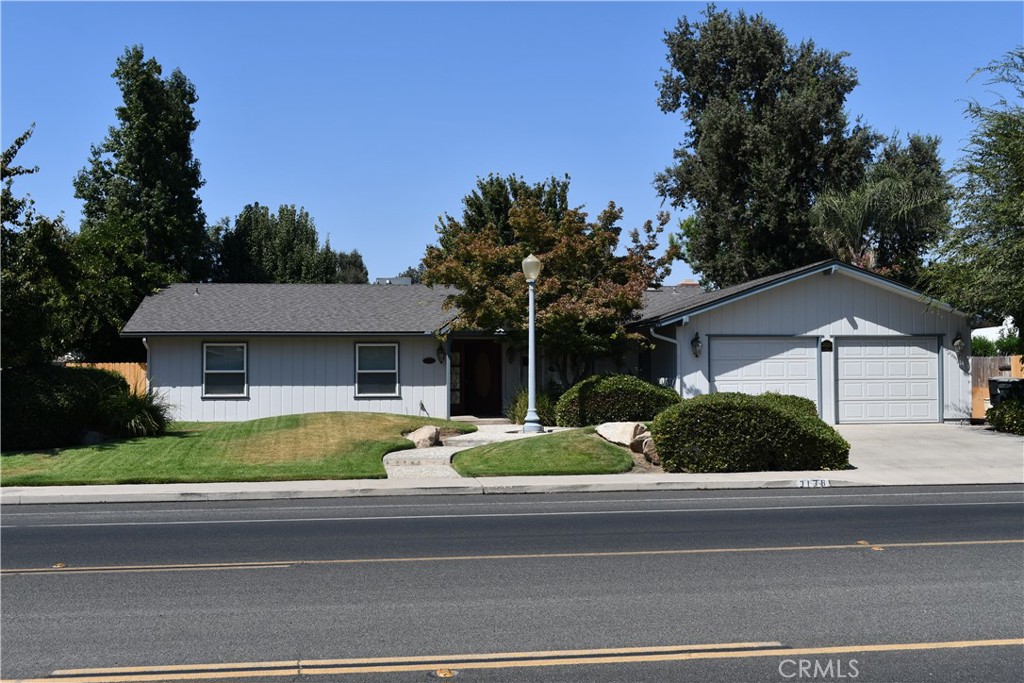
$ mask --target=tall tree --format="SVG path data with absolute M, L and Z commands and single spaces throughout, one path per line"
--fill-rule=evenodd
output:
M 639 336 L 625 328 L 632 314 L 641 306 L 644 289 L 663 280 L 677 254 L 673 246 L 662 257 L 656 257 L 657 239 L 669 217 L 661 213 L 657 227 L 650 221 L 631 231 L 624 255 L 616 254 L 620 239 L 622 210 L 611 203 L 593 223 L 581 209 L 567 207 L 568 178 L 529 185 L 517 176 L 501 177 L 493 175 L 478 181 L 476 189 L 464 199 L 464 211 L 461 220 L 445 215 L 438 224 L 439 244 L 426 248 L 424 282 L 429 285 L 451 285 L 459 291 L 447 298 L 447 305 L 460 311 L 452 330 L 502 330 L 513 343 L 524 343 L 527 331 L 527 286 L 521 271 L 521 260 L 533 252 L 545 265 L 537 287 L 537 340 L 553 358 L 563 384 L 567 387 L 591 369 L 595 358 L 620 354 L 626 342 Z
M 334 252 L 327 240 L 321 248 L 314 220 L 306 210 L 292 205 L 281 205 L 276 214 L 272 214 L 268 207 L 255 203 L 245 206 L 236 218 L 233 229 L 224 222 L 217 228 L 214 280 L 218 282 L 297 283 L 364 283 L 368 281 L 368 274 L 359 252 Z
M 683 257 L 707 284 L 722 287 L 803 265 L 828 256 L 828 250 L 811 224 L 810 210 L 818 195 L 828 188 L 846 192 L 863 181 L 866 161 L 880 138 L 859 123 L 851 126 L 844 108 L 846 97 L 857 84 L 855 71 L 843 63 L 844 54 L 818 49 L 811 40 L 794 47 L 777 27 L 760 15 L 751 17 L 741 10 L 734 15 L 709 4 L 701 21 L 680 20 L 674 30 L 666 33 L 668 68 L 663 70 L 658 103 L 664 113 L 679 112 L 687 125 L 683 146 L 674 151 L 675 164 L 656 176 L 655 184 L 660 194 L 678 208 L 692 208 L 696 217 L 681 234 Z
M 832 254 L 841 260 L 916 285 L 924 258 L 935 246 L 940 236 L 948 229 L 951 216 L 950 206 L 953 190 L 938 155 L 938 138 L 911 134 L 905 146 L 896 136 L 885 144 L 869 167 L 864 181 L 849 191 L 827 190 L 818 196 L 811 213 L 812 222 Z
M 1007 90 L 990 107 L 973 100 L 967 106 L 965 115 L 975 123 L 965 154 L 956 167 L 960 180 L 956 222 L 939 249 L 939 261 L 925 273 L 929 284 L 940 297 L 964 310 L 980 312 L 995 318 L 1012 316 L 1019 338 L 1024 336 L 1024 187 L 1024 49 L 1020 46 L 977 72 L 987 76 L 986 85 Z
M 86 291 L 80 318 L 83 332 L 77 344 L 86 355 L 94 360 L 144 358 L 144 350 L 136 340 L 121 340 L 118 332 L 146 295 L 169 282 L 204 279 L 208 276 L 209 256 L 206 222 L 197 190 L 203 185 L 199 163 L 192 154 L 192 136 L 198 126 L 193 107 L 197 100 L 194 86 L 177 68 L 167 78 L 154 58 L 146 59 L 142 46 L 132 46 L 118 59 L 113 75 L 122 94 L 123 103 L 114 110 L 117 121 L 100 144 L 92 146 L 88 164 L 73 181 L 77 197 L 85 201 L 78 245 Z
M 0 211 L 2 215 L 2 230 L 0 278 L 0 330 L 3 367 L 50 362 L 69 349 L 73 335 L 78 274 L 72 236 L 64 225 L 62 216 L 52 220 L 35 212 L 31 198 L 15 196 L 12 183 L 16 177 L 37 172 L 37 167 L 29 168 L 15 165 L 15 157 L 34 132 L 34 125 L 7 147 L 2 156 Z
M 76 196 L 84 200 L 81 233 L 116 224 L 126 240 L 139 242 L 144 260 L 165 271 L 168 280 L 202 279 L 206 274 L 206 222 L 198 192 L 203 183 L 199 162 L 192 154 L 192 136 L 198 125 L 193 108 L 198 99 L 193 85 L 178 68 L 165 78 L 156 59 L 146 59 L 142 47 L 137 45 L 126 49 L 112 75 L 121 90 L 124 103 L 115 110 L 118 125 L 110 127 L 105 140 L 92 147 L 89 163 L 75 178 Z

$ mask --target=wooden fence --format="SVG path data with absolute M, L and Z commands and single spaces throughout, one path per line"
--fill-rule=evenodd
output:
M 990 406 L 990 397 L 988 383 L 988 379 L 994 377 L 1007 377 L 1024 378 L 1024 367 L 1021 363 L 1022 356 L 971 357 L 972 390 L 972 420 L 984 420 L 986 411 Z
M 132 390 L 137 393 L 144 393 L 148 390 L 147 381 L 147 367 L 146 363 L 134 362 L 122 362 L 118 363 L 67 363 L 66 365 L 70 367 L 87 367 L 111 371 L 119 374 L 123 376 Z

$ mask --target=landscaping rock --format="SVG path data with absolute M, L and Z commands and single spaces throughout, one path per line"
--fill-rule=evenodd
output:
M 649 435 L 643 443 L 642 452 L 647 461 L 654 465 L 661 465 L 661 460 L 657 452 L 653 437 L 652 439 Z
M 643 423 L 637 422 L 609 422 L 596 426 L 596 433 L 607 441 L 626 447 L 630 447 L 636 437 L 647 430 Z
M 629 445 L 630 450 L 635 453 L 642 454 L 645 442 L 646 441 L 651 439 L 651 433 L 646 429 L 637 435 L 636 435 Z
M 440 431 L 436 426 L 426 425 L 404 436 L 414 443 L 416 448 L 426 448 L 436 446 L 440 444 Z

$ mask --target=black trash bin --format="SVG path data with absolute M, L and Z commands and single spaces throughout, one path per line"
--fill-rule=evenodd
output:
M 996 407 L 1003 401 L 1011 399 L 1015 399 L 1024 400 L 1024 379 L 1020 378 L 1011 378 L 995 377 L 988 380 L 989 386 L 990 402 L 992 407 Z

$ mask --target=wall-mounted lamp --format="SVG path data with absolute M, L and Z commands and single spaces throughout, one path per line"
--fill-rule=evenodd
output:
M 700 338 L 699 332 L 695 332 L 694 336 L 691 341 L 690 344 L 694 357 L 700 357 L 703 349 L 703 343 Z
M 966 345 L 963 339 L 962 335 L 960 331 L 958 331 L 953 340 L 952 344 L 955 351 L 958 355 L 963 355 Z
M 435 354 L 438 362 L 443 364 L 447 356 L 444 345 L 439 344 L 436 350 Z

